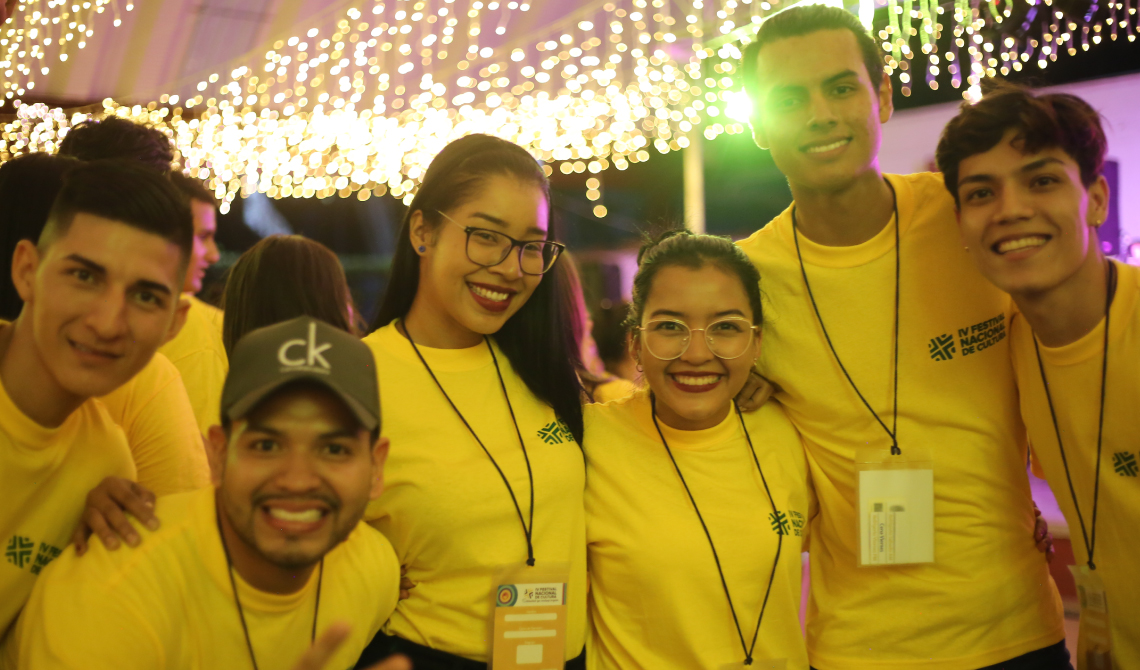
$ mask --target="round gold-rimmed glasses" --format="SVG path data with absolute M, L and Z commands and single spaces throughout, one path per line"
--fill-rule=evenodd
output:
M 652 320 L 637 328 L 649 353 L 661 360 L 673 360 L 682 356 L 688 349 L 693 333 L 703 332 L 710 352 L 718 358 L 729 360 L 737 358 L 745 354 L 752 343 L 757 327 L 746 319 L 733 317 L 718 320 L 701 329 L 692 329 L 682 321 L 673 319 Z

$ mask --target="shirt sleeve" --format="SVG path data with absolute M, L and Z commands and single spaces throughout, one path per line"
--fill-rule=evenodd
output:
M 82 578 L 83 571 L 74 569 L 74 564 L 85 559 L 76 559 L 72 553 L 70 565 L 62 560 L 45 571 L 37 583 L 16 627 L 14 643 L 18 649 L 15 670 L 153 670 L 165 667 L 165 646 L 159 631 L 167 617 L 160 611 L 144 617 L 140 603 L 133 602 L 133 590 L 120 588 L 112 589 Z
M 139 483 L 159 496 L 208 487 L 210 483 L 210 474 L 202 436 L 188 395 L 178 371 L 163 354 L 156 354 L 152 362 L 130 382 L 101 400 L 126 435 L 137 469 Z

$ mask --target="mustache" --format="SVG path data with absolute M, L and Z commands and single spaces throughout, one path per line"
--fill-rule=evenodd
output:
M 254 507 L 260 507 L 270 502 L 279 500 L 284 501 L 314 501 L 322 503 L 332 512 L 338 512 L 342 506 L 341 500 L 335 494 L 320 492 L 315 493 L 301 494 L 265 493 L 259 493 L 254 495 L 251 502 Z

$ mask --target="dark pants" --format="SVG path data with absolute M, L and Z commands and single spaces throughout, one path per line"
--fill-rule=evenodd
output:
M 355 666 L 356 670 L 365 670 L 373 664 L 395 654 L 402 654 L 410 659 L 415 670 L 487 670 L 488 665 L 459 656 L 433 649 L 398 637 L 378 633 L 366 648 Z M 566 670 L 585 670 L 585 656 L 584 652 L 564 665 Z
M 1063 640 L 1057 644 L 1030 652 L 1012 659 L 979 669 L 981 670 L 1072 670 L 1069 653 Z M 811 670 L 817 670 L 814 666 Z

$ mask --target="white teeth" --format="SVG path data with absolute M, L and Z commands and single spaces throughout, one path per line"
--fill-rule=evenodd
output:
M 807 149 L 807 153 L 821 153 L 834 150 L 849 143 L 850 139 L 844 139 L 827 145 L 812 147 Z
M 1046 237 L 1042 236 L 1029 236 L 1027 237 L 1003 241 L 997 247 L 997 253 L 1002 254 L 1026 248 L 1043 246 L 1048 241 Z
M 472 291 L 478 295 L 487 299 L 498 302 L 506 301 L 510 297 L 509 294 L 500 292 L 493 291 L 480 287 L 472 285 L 469 285 Z
M 315 508 L 297 512 L 294 512 L 274 507 L 269 507 L 268 509 L 270 516 L 285 521 L 289 522 L 312 523 L 318 521 L 321 517 L 321 510 Z
M 719 380 L 719 376 L 715 375 L 711 375 L 698 377 L 685 375 L 683 376 L 678 375 L 673 377 L 677 382 L 684 385 L 696 386 L 700 386 L 712 384 Z

